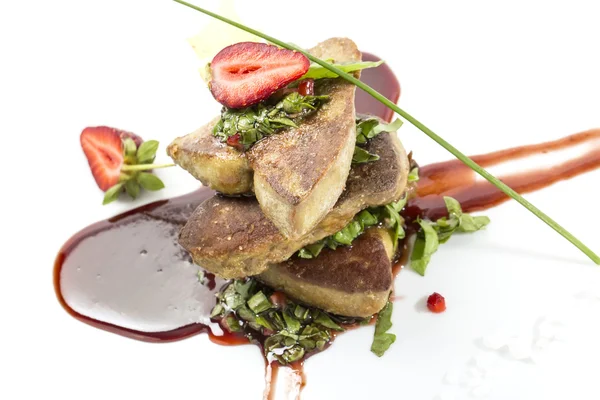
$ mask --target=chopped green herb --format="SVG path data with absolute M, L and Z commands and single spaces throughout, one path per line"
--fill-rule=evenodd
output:
M 318 64 L 313 64 L 310 65 L 309 69 L 305 75 L 299 79 L 305 79 L 309 78 L 316 79 L 331 78 L 335 78 L 339 76 Z M 377 67 L 385 62 L 381 60 L 376 62 L 371 62 L 365 61 L 342 64 L 333 64 L 345 72 L 352 72 L 364 69 Z
M 379 160 L 380 157 L 376 154 L 371 153 L 361 147 L 357 146 L 355 146 L 352 161 L 353 164 L 358 164 L 371 162 Z
M 404 219 L 400 216 L 400 212 L 405 206 L 407 200 L 406 197 L 396 202 L 393 202 L 384 206 L 369 208 L 360 212 L 341 230 L 336 233 L 317 242 L 306 246 L 299 250 L 297 257 L 310 259 L 318 256 L 324 247 L 334 250 L 339 246 L 345 246 L 349 245 L 368 228 L 374 226 L 381 226 L 390 230 L 392 234 L 392 239 L 395 247 L 397 244 L 398 240 L 405 237 L 404 224 Z
M 414 167 L 410 172 L 408 176 L 408 182 L 418 182 L 419 180 L 419 169 L 418 167 Z
M 297 91 L 288 94 L 274 105 L 263 102 L 244 109 L 231 109 L 223 107 L 220 120 L 213 129 L 213 135 L 217 137 L 224 142 L 230 137 L 239 134 L 241 143 L 246 150 L 259 140 L 263 138 L 280 132 L 281 130 L 296 126 L 299 121 L 316 110 L 329 99 L 329 96 L 302 96 Z
M 356 140 L 358 144 L 365 144 L 368 140 L 373 138 L 383 132 L 395 132 L 400 129 L 403 123 L 399 118 L 390 123 L 384 123 L 376 118 L 372 117 L 370 118 L 357 118 L 356 123 L 356 134 L 357 138 Z
M 383 132 L 395 132 L 401 127 L 402 123 L 401 119 L 397 119 L 393 122 L 388 124 L 382 123 L 378 118 L 357 118 L 356 123 L 356 144 L 353 156 L 352 163 L 357 164 L 371 162 L 379 160 L 379 156 L 369 152 L 359 145 L 366 144 L 370 138 L 371 139 Z
M 314 310 L 313 313 L 313 319 L 315 323 L 327 328 L 329 328 L 338 331 L 343 331 L 343 329 L 337 324 L 326 314 L 325 313 L 318 310 Z
M 391 345 L 395 342 L 396 338 L 395 334 L 387 333 L 387 332 L 392 326 L 391 318 L 393 309 L 393 302 L 388 301 L 384 308 L 379 312 L 375 328 L 374 339 L 370 350 L 375 354 L 380 357 L 388 350 Z
M 226 329 L 230 332 L 238 332 L 242 331 L 242 328 L 238 319 L 232 314 L 228 314 L 226 318 L 224 320 L 225 329 Z
M 310 352 L 323 349 L 332 338 L 331 330 L 344 330 L 330 315 L 323 311 L 315 308 L 298 305 L 288 301 L 285 306 L 277 308 L 269 299 L 272 290 L 252 279 L 231 281 L 217 296 L 218 301 L 211 313 L 211 318 L 220 321 L 223 327 L 230 332 L 237 332 L 242 333 L 251 340 L 261 337 L 265 338 L 264 345 L 265 355 L 285 364 L 299 360 Z
M 432 254 L 436 252 L 439 245 L 438 234 L 434 228 L 432 222 L 425 220 L 419 220 L 418 222 L 421 227 L 421 229 L 414 245 L 413 252 L 411 256 L 411 267 L 421 275 L 424 275 Z
M 254 313 L 258 314 L 269 309 L 273 306 L 269 299 L 266 297 L 262 291 L 259 291 L 247 301 L 248 306 Z
M 424 220 L 417 221 L 421 227 L 414 245 L 411 257 L 411 266 L 419 275 L 424 275 L 427 267 L 432 255 L 436 251 L 440 244 L 447 242 L 454 232 L 464 233 L 474 232 L 484 228 L 491 220 L 485 216 L 478 216 L 474 217 L 469 214 L 463 213 L 460 203 L 456 199 L 446 196 L 444 199 L 449 216 L 440 218 L 435 222 Z

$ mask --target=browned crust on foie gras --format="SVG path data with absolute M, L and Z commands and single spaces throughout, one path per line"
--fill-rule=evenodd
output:
M 316 258 L 308 259 L 293 257 L 287 261 L 269 266 L 270 267 L 257 277 L 269 286 L 299 301 L 335 314 L 354 317 L 369 317 L 383 308 L 388 300 L 393 283 L 392 268 L 391 261 L 394 255 L 392 239 L 388 231 L 380 228 L 370 228 L 349 247 L 340 247 L 335 250 L 325 248 Z
M 300 238 L 315 227 L 334 206 L 342 192 L 350 169 L 356 137 L 355 110 L 354 106 L 355 86 L 339 78 L 322 80 L 318 89 L 320 94 L 327 94 L 331 99 L 320 107 L 319 111 L 301 123 L 298 128 L 289 129 L 280 134 L 268 137 L 254 145 L 247 154 L 251 167 L 254 171 L 254 191 L 264 213 L 277 226 L 284 236 L 294 239 Z M 319 58 L 333 58 L 337 63 L 361 61 L 361 53 L 350 39 L 334 38 L 325 41 L 309 51 Z
M 167 152 L 174 162 L 180 166 L 205 185 L 219 192 L 234 195 L 252 192 L 253 184 L 253 174 L 245 154 L 221 141 L 212 134 L 213 128 L 220 118 L 219 117 L 190 134 L 175 139 L 167 148 Z

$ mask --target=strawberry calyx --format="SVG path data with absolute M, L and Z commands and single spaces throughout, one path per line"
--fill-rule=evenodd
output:
M 121 136 L 122 140 L 123 162 L 121 166 L 118 182 L 105 191 L 105 195 L 103 201 L 103 206 L 116 200 L 122 192 L 126 192 L 132 199 L 136 199 L 139 195 L 142 188 L 151 191 L 156 191 L 165 187 L 164 183 L 155 175 L 151 173 L 152 170 L 174 166 L 176 164 L 153 164 L 159 144 L 156 140 L 145 141 L 136 143 L 135 138 Z

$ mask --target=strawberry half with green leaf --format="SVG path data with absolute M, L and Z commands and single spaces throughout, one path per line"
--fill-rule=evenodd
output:
M 103 204 L 107 204 L 117 199 L 120 193 L 126 191 L 134 200 L 139 194 L 141 188 L 152 191 L 164 188 L 163 182 L 150 172 L 142 172 L 175 165 L 171 164 L 157 165 L 153 164 L 159 143 L 154 140 L 143 142 L 140 137 L 132 133 L 104 126 L 84 128 L 80 136 L 80 142 L 95 180 L 100 189 L 106 192 Z
M 230 108 L 243 108 L 257 103 L 268 98 L 276 91 L 284 87 L 303 76 L 309 70 L 310 62 L 307 57 L 298 52 L 263 43 L 247 42 L 241 42 L 227 47 L 220 51 L 213 59 L 210 65 L 212 79 L 209 83 L 210 89 L 213 95 L 218 102 Z

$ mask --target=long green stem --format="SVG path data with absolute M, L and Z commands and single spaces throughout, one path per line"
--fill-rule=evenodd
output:
M 157 169 L 171 167 L 175 166 L 176 165 L 172 163 L 168 164 L 149 164 L 129 165 L 125 164 L 121 167 L 121 171 L 140 171 Z
M 521 204 L 548 225 L 578 248 L 595 263 L 600 265 L 600 257 L 564 228 L 512 189 L 472 160 L 409 114 L 375 90 L 351 75 L 322 60 L 311 55 L 304 50 L 292 44 L 287 43 L 214 13 L 181 0 L 173 0 L 176 2 L 196 10 L 228 24 L 255 35 L 284 48 L 303 53 L 307 58 L 329 70 L 363 90 L 407 120 L 473 170 L 498 188 L 507 195 Z

